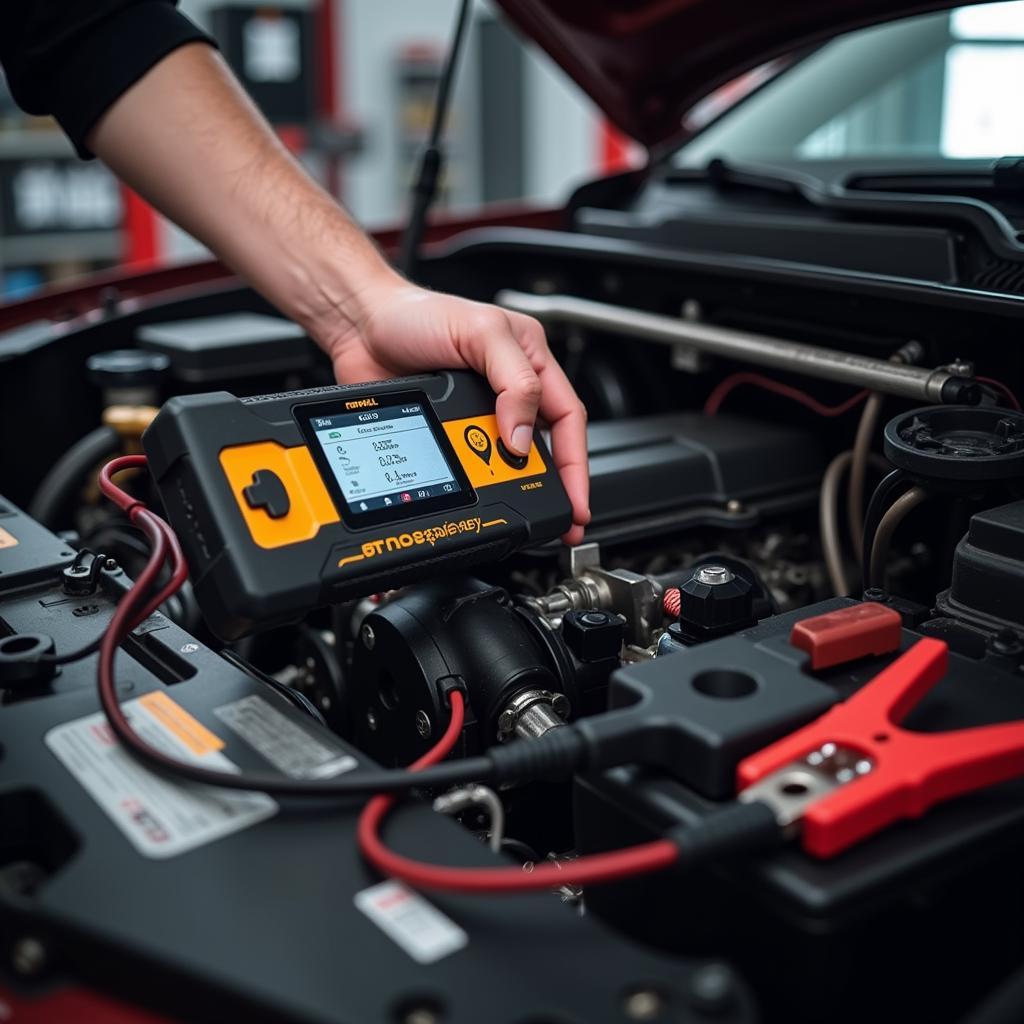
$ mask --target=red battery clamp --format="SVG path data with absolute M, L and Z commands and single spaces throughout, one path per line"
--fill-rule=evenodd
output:
M 772 806 L 782 827 L 800 831 L 803 849 L 815 856 L 827 859 L 899 820 L 917 817 L 937 803 L 1024 775 L 1024 720 L 942 733 L 910 732 L 899 724 L 946 673 L 948 646 L 940 640 L 922 639 L 850 697 L 808 725 L 743 760 L 738 767 L 739 800 L 746 802 L 761 801 Z M 872 653 L 885 619 L 879 612 L 863 613 L 864 605 L 852 608 L 847 633 L 860 614 L 863 653 Z M 796 626 L 790 642 L 809 650 L 807 634 L 843 633 L 842 623 L 823 624 L 816 630 L 813 619 Z M 840 612 L 818 617 L 822 620 L 841 618 Z M 899 620 L 895 611 L 878 608 Z

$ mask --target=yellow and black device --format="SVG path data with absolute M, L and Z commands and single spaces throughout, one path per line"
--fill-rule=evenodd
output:
M 492 389 L 476 374 L 459 370 L 368 384 L 319 388 L 241 399 L 225 392 L 178 397 L 168 401 L 143 436 L 143 445 L 169 520 L 180 539 L 188 561 L 197 598 L 211 629 L 230 640 L 257 628 L 292 621 L 317 606 L 364 595 L 503 557 L 523 545 L 555 539 L 571 525 L 570 504 L 540 434 L 535 432 L 529 455 L 519 457 L 505 448 L 498 434 Z

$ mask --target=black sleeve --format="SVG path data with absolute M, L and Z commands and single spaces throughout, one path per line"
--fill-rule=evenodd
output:
M 116 99 L 165 56 L 188 42 L 213 42 L 174 7 L 176 0 L 0 0 L 0 57 L 14 100 L 28 113 L 54 116 L 84 159 L 92 156 L 84 141 L 91 128 Z

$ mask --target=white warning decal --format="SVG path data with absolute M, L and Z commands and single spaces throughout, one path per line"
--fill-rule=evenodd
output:
M 388 880 L 357 893 L 354 898 L 355 906 L 420 964 L 432 963 L 468 945 L 468 937 L 465 931 L 423 897 L 400 882 Z
M 214 709 L 215 714 L 281 772 L 291 777 L 312 779 L 330 777 L 349 771 L 357 766 L 357 761 L 332 735 L 321 729 L 314 733 L 288 717 L 260 696 L 251 695 Z
M 143 856 L 161 859 L 184 853 L 273 816 L 278 805 L 266 794 L 235 791 L 195 784 L 171 782 L 141 766 L 116 740 L 102 712 L 52 728 L 44 739 L 49 748 L 107 814 Z M 160 690 L 125 703 L 124 709 L 134 728 L 148 743 L 174 757 L 218 771 L 237 772 L 237 767 L 221 751 L 222 741 Z

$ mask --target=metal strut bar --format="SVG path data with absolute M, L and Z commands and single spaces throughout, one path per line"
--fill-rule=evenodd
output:
M 503 289 L 494 300 L 503 307 L 530 315 L 542 321 L 563 323 L 621 333 L 660 344 L 686 346 L 709 354 L 860 387 L 929 404 L 977 404 L 981 391 L 972 378 L 962 376 L 943 366 L 932 370 L 751 332 L 690 321 L 566 295 L 538 295 Z

